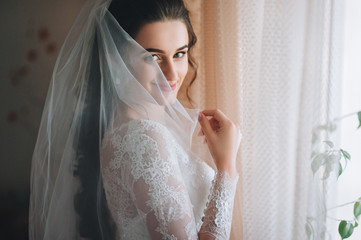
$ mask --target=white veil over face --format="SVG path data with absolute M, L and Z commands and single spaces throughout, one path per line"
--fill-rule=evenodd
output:
M 30 239 L 80 239 L 90 237 L 96 239 L 114 239 L 115 225 L 110 216 L 106 201 L 100 168 L 102 153 L 101 149 L 104 144 L 106 134 L 133 120 L 140 119 L 155 121 L 165 126 L 187 153 L 191 155 L 191 145 L 193 132 L 197 122 L 198 110 L 185 109 L 178 101 L 157 63 L 150 60 L 150 54 L 139 45 L 125 32 L 107 9 L 110 1 L 98 0 L 86 4 L 81 11 L 68 36 L 60 52 L 52 77 L 43 113 L 32 164 L 30 210 Z

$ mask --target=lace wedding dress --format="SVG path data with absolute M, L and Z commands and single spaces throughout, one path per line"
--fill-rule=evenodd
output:
M 191 141 L 199 112 L 197 109 L 185 109 L 177 99 L 157 62 L 145 60 L 150 57 L 149 53 L 124 31 L 107 8 L 110 0 L 93 0 L 85 4 L 71 30 L 60 52 L 49 88 L 32 162 L 29 231 L 29 238 L 33 240 L 46 239 L 57 240 L 100 239 L 104 240 L 115 239 L 196 239 L 201 235 L 209 235 L 217 239 L 228 239 L 230 232 L 234 195 L 237 179 L 231 179 L 226 173 L 216 172 L 194 155 Z
M 160 123 L 150 120 L 132 120 L 106 133 L 102 151 L 102 158 L 101 169 L 108 206 L 118 231 L 116 239 L 198 239 L 198 233 L 205 233 L 219 239 L 229 239 L 231 225 L 233 204 L 235 189 L 238 177 L 231 179 L 227 173 L 219 172 L 215 174 L 213 169 L 198 159 L 190 159 L 188 155 L 176 141 L 169 130 Z

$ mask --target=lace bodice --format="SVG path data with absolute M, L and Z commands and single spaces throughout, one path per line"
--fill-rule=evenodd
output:
M 218 239 L 228 239 L 231 225 L 234 194 L 237 179 L 232 179 L 225 173 L 215 173 L 208 165 L 197 159 L 191 158 L 177 142 L 170 132 L 162 124 L 149 120 L 133 120 L 110 132 L 107 132 L 103 142 L 101 167 L 107 202 L 114 221 L 117 226 L 117 239 L 198 239 L 199 234 L 205 233 Z

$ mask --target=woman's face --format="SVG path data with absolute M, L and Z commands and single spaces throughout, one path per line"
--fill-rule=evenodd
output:
M 149 23 L 143 26 L 136 35 L 135 40 L 145 49 L 149 52 L 143 60 L 148 64 L 156 62 L 162 71 L 168 83 L 158 83 L 163 92 L 172 91 L 176 96 L 180 88 L 188 71 L 188 32 L 185 24 L 181 21 L 174 20 L 176 21 L 169 21 Z M 144 76 L 143 79 L 139 79 L 141 84 L 152 94 L 155 87 L 154 79 L 144 79 Z

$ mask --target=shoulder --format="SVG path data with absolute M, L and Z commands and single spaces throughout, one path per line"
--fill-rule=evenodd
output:
M 103 155 L 103 165 L 109 165 L 113 170 L 120 169 L 124 169 L 121 171 L 131 172 L 134 178 L 137 179 L 144 175 L 148 171 L 153 172 L 157 169 L 165 176 L 171 173 L 175 163 L 174 153 L 172 144 L 171 135 L 165 126 L 157 122 L 146 120 L 132 120 L 108 133 L 109 142 L 103 148 L 103 153 L 108 153 Z
M 119 126 L 105 132 L 104 137 L 102 142 L 102 146 L 103 150 L 107 148 L 113 148 L 114 150 L 133 151 L 138 151 L 145 148 L 150 148 L 166 144 L 166 139 L 172 138 L 171 134 L 165 126 L 158 122 L 150 120 L 138 119 L 134 119 L 136 120 L 131 120 Z
M 169 134 L 168 129 L 162 124 L 158 122 L 151 120 L 140 119 L 136 119 L 128 122 L 123 127 L 127 128 L 127 133 L 130 134 L 157 134 Z

